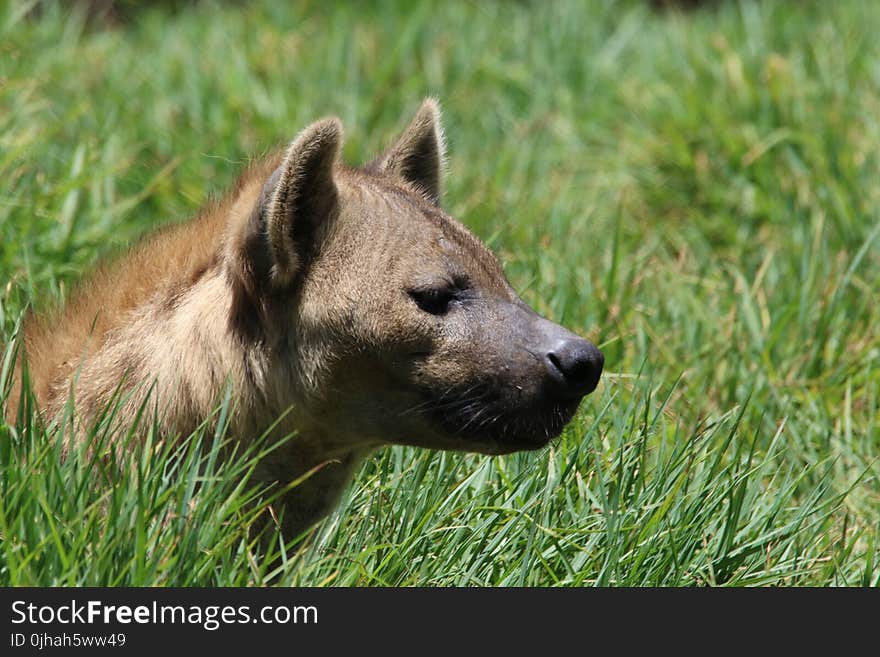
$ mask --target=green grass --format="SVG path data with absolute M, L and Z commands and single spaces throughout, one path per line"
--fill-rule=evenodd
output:
M 95 262 L 156 225 L 184 218 L 231 182 L 246 159 L 290 138 L 307 122 L 333 112 L 346 122 L 348 160 L 361 162 L 386 144 L 426 93 L 441 99 L 451 151 L 444 205 L 500 253 L 512 283 L 537 310 L 598 341 L 606 354 L 606 376 L 561 438 L 546 451 L 495 458 L 388 447 L 366 464 L 335 514 L 317 528 L 308 547 L 271 567 L 246 529 L 268 499 L 239 485 L 255 454 L 217 459 L 220 436 L 197 435 L 180 444 L 134 442 L 118 460 L 106 441 L 124 441 L 127 429 L 106 424 L 93 451 L 59 459 L 61 429 L 38 430 L 28 408 L 15 426 L 0 425 L 0 584 L 207 585 L 273 583 L 352 585 L 879 585 L 880 577 L 880 59 L 880 5 L 862 2 L 724 2 L 687 14 L 656 12 L 633 2 L 296 3 L 199 4 L 140 10 L 119 26 L 94 24 L 56 4 L 25 18 L 26 2 L 0 7 L 0 338 L 8 344 L 26 305 L 60 299 Z

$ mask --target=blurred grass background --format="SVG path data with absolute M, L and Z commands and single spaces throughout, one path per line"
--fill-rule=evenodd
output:
M 308 584 L 877 584 L 880 520 L 880 279 L 880 42 L 880 4 L 859 2 L 717 1 L 686 11 L 654 8 L 648 1 L 592 2 L 161 3 L 96 13 L 93 3 L 7 2 L 0 5 L 0 322 L 7 343 L 25 306 L 61 298 L 98 258 L 117 251 L 152 227 L 191 216 L 211 193 L 221 193 L 249 158 L 292 138 L 309 121 L 332 112 L 347 125 L 346 159 L 362 163 L 388 143 L 426 94 L 442 101 L 450 154 L 444 205 L 499 252 L 512 283 L 537 310 L 602 344 L 608 374 L 561 440 L 544 452 L 493 459 L 388 448 L 367 464 L 338 512 L 318 529 L 309 547 L 290 559 L 277 582 Z M 234 556 L 178 547 L 160 507 L 122 506 L 152 530 L 153 542 L 126 546 L 129 520 L 121 514 L 90 524 L 95 502 L 61 500 L 48 479 L 52 455 L 23 427 L 0 426 L 3 506 L 0 510 L 0 579 L 3 583 L 174 584 L 262 583 L 245 536 Z M 201 499 L 206 515 L 228 494 L 208 485 Z M 165 556 L 154 572 L 132 566 L 159 551 Z

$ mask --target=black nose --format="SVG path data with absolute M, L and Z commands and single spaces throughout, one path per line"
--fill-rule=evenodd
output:
M 559 395 L 567 399 L 577 399 L 595 390 L 601 375 L 604 363 L 604 357 L 601 351 L 590 342 L 579 338 L 568 338 L 559 342 L 545 355 L 545 364 L 550 374 L 551 379 Z

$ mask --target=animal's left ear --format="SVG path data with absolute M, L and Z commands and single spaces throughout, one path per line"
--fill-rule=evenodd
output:
M 392 147 L 365 168 L 371 171 L 384 173 L 398 177 L 414 185 L 426 194 L 433 203 L 439 205 L 441 194 L 441 176 L 445 161 L 445 141 L 440 119 L 440 109 L 436 100 L 429 98 L 424 100 L 416 115 Z

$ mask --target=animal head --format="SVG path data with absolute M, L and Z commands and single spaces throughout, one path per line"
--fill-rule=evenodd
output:
M 513 290 L 496 258 L 481 241 L 441 208 L 441 177 L 445 153 L 437 103 L 427 99 L 393 146 L 363 168 L 349 168 L 339 162 L 343 126 L 334 118 L 317 121 L 297 136 L 243 218 L 235 224 L 227 265 L 233 295 L 230 328 L 246 343 L 259 345 L 266 355 L 265 391 L 279 411 L 294 405 L 301 422 L 338 440 L 375 445 L 389 443 L 490 453 L 539 448 L 558 435 L 574 414 L 582 398 L 596 388 L 603 368 L 603 354 L 591 343 L 536 313 Z

